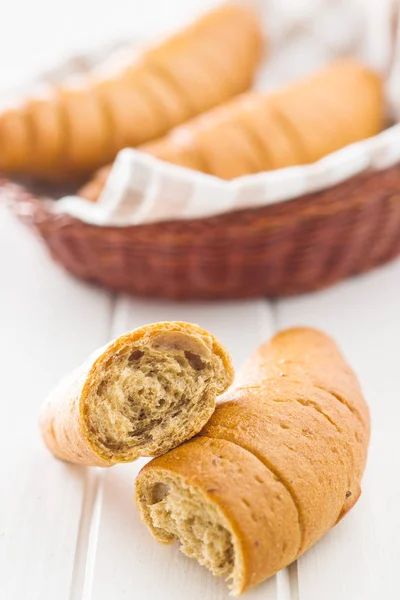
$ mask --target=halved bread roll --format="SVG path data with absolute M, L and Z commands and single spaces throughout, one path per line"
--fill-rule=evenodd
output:
M 57 458 L 84 465 L 103 466 L 132 461 L 141 456 L 156 456 L 166 452 L 196 434 L 207 421 L 215 409 L 216 396 L 226 390 L 233 380 L 233 369 L 229 355 L 216 338 L 196 325 L 178 322 L 164 322 L 145 326 L 124 335 L 100 350 L 62 382 L 50 395 L 43 405 L 40 420 L 41 432 L 46 445 Z
M 291 329 L 279 334 L 255 353 L 239 373 L 234 385 L 222 398 L 211 418 L 196 438 L 147 464 L 139 474 L 136 484 L 136 500 L 141 517 L 157 540 L 165 544 L 179 539 L 182 551 L 210 569 L 216 575 L 222 575 L 231 580 L 233 593 L 239 594 L 264 580 L 289 564 L 316 542 L 348 512 L 359 498 L 369 439 L 369 412 L 355 375 L 332 340 L 320 332 L 308 329 Z

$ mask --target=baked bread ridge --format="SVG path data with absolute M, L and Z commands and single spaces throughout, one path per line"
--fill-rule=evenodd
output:
M 339 149 L 377 134 L 384 126 L 384 110 L 383 83 L 376 73 L 353 59 L 340 59 L 313 74 L 273 92 L 248 92 L 192 119 L 173 129 L 163 137 L 140 146 L 141 150 L 161 160 L 229 180 L 246 175 L 298 165 L 310 164 Z M 106 167 L 93 177 L 91 181 L 79 191 L 79 195 L 93 201 L 97 200 L 106 182 L 111 167 Z
M 262 52 L 262 37 L 259 25 L 252 10 L 243 6 L 228 3 L 201 16 L 193 23 L 132 58 L 131 64 L 111 73 L 98 73 L 61 85 L 49 85 L 38 93 L 27 94 L 20 103 L 0 112 L 0 169 L 5 172 L 29 175 L 50 180 L 65 180 L 83 177 L 113 160 L 119 151 L 127 147 L 133 147 L 164 135 L 171 128 L 219 104 L 248 89 L 252 82 Z
M 369 438 L 369 412 L 356 377 L 332 340 L 320 331 L 304 328 L 294 328 L 279 333 L 268 343 L 260 347 L 239 371 L 232 387 L 222 396 L 212 417 L 196 437 L 161 457 L 152 460 L 140 471 L 136 484 L 136 499 L 141 516 L 156 539 L 165 543 L 180 539 L 183 552 L 196 557 L 216 574 L 222 574 L 233 579 L 232 592 L 239 594 L 267 578 L 293 561 L 315 543 L 349 511 L 360 496 L 362 475 L 365 467 Z M 296 514 L 290 527 L 283 528 L 274 508 L 267 513 L 257 503 L 273 503 L 277 497 L 270 486 L 272 481 L 281 485 L 280 498 L 289 498 Z M 230 534 L 231 554 L 227 551 L 218 568 L 207 560 L 209 533 L 213 539 L 218 524 Z M 213 479 L 209 479 L 210 457 L 202 448 L 211 443 L 229 443 L 230 475 L 225 479 L 226 465 L 217 461 L 213 466 Z M 208 504 L 215 508 L 212 531 L 208 532 L 204 517 L 202 526 L 191 521 L 191 514 L 213 513 Z M 257 526 L 268 513 L 268 537 L 264 528 L 255 531 L 237 513 L 237 504 Z M 243 474 L 242 488 L 228 490 L 235 464 Z M 243 469 L 244 460 L 233 452 L 232 448 L 239 448 L 257 460 Z M 254 469 L 265 468 L 262 480 L 269 488 L 260 495 Z M 191 488 L 192 503 L 182 504 L 186 488 Z M 263 556 L 259 562 L 252 551 L 252 546 Z M 158 489 L 164 490 L 160 500 L 154 492 Z M 222 510 L 224 516 L 219 522 L 215 515 Z M 282 551 L 274 554 L 277 543 Z
M 233 367 L 228 353 L 214 336 L 196 325 L 182 322 L 162 322 L 144 326 L 125 334 L 95 352 L 87 361 L 68 376 L 50 393 L 41 410 L 40 427 L 46 445 L 56 457 L 71 462 L 91 466 L 109 466 L 121 462 L 130 462 L 141 456 L 157 456 L 195 435 L 208 420 L 215 408 L 216 396 L 226 390 L 233 380 Z

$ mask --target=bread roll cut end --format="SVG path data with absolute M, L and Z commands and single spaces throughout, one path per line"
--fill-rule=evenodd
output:
M 165 322 L 145 326 L 120 337 L 100 352 L 96 360 L 91 360 L 70 376 L 69 380 L 52 393 L 42 409 L 41 428 L 44 441 L 56 457 L 85 465 L 109 466 L 116 463 L 132 461 L 142 456 L 158 456 L 180 444 L 200 431 L 215 409 L 216 397 L 232 383 L 233 369 L 229 355 L 215 337 L 196 325 L 178 322 Z
M 191 485 L 181 476 L 161 469 L 152 469 L 141 473 L 136 483 L 136 501 L 141 518 L 158 542 L 168 544 L 178 540 L 182 552 L 210 570 L 216 576 L 221 576 L 231 581 L 231 590 L 234 595 L 240 594 L 242 586 L 242 570 L 239 549 L 235 547 L 236 538 L 229 522 L 217 505 L 210 500 L 198 489 Z
M 119 462 L 130 461 L 142 456 L 158 456 L 195 435 L 208 420 L 215 409 L 216 396 L 226 389 L 232 379 L 232 368 L 222 347 L 210 334 L 194 325 L 185 323 L 157 324 L 140 338 L 132 339 L 129 335 L 120 339 L 117 348 L 105 353 L 95 367 L 88 394 L 84 395 L 81 408 L 83 420 L 88 432 L 88 437 L 102 456 Z

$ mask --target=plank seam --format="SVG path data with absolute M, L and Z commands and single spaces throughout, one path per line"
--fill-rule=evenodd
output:
M 289 574 L 290 594 L 290 600 L 299 600 L 299 589 L 298 566 L 298 562 L 297 560 L 287 567 L 287 570 Z
M 91 594 L 89 589 L 91 586 L 91 577 L 89 577 L 89 573 L 92 569 L 93 546 L 97 536 L 98 523 L 100 518 L 101 506 L 100 482 L 101 476 L 98 469 L 87 470 L 85 480 L 85 484 L 80 518 L 73 569 L 70 593 L 70 600 L 90 600 Z

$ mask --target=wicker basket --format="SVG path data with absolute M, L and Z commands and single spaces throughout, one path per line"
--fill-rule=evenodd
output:
M 309 194 L 297 199 L 260 208 L 225 214 L 212 218 L 151 224 L 132 227 L 97 227 L 65 215 L 57 215 L 49 211 L 39 197 L 13 182 L 2 181 L 0 195 L 11 200 L 16 211 L 37 230 L 48 246 L 53 258 L 76 276 L 113 290 L 137 295 L 175 299 L 207 299 L 291 295 L 325 287 L 351 275 L 365 271 L 392 259 L 400 253 L 400 164 L 382 171 L 369 171 L 321 192 Z
M 217 298 L 237 298 L 296 294 L 328 286 L 346 277 L 372 268 L 400 255 L 400 151 L 387 148 L 379 158 L 383 146 L 378 144 L 365 164 L 373 167 L 333 187 L 294 199 L 206 218 L 121 227 L 97 226 L 60 212 L 56 214 L 43 199 L 48 193 L 3 179 L 0 183 L 0 198 L 10 199 L 16 213 L 40 234 L 55 260 L 76 276 L 114 290 L 138 295 L 176 299 Z M 268 35 L 274 33 L 277 61 L 275 68 L 270 56 L 264 78 L 270 85 L 275 76 L 292 73 L 298 53 L 313 64 L 320 50 L 324 61 L 339 54 L 358 54 L 365 14 L 369 14 L 371 24 L 370 57 L 375 65 L 387 72 L 387 58 L 393 55 L 393 15 L 391 9 L 378 24 L 374 12 L 362 7 L 353 14 L 347 3 L 309 3 L 299 11 L 268 4 Z M 113 52 L 109 49 L 73 58 L 49 72 L 40 74 L 37 81 L 54 83 L 96 69 Z M 117 45 L 114 50 L 131 56 L 133 44 L 129 41 Z M 336 22 L 337 40 L 332 44 L 332 30 Z M 60 197 L 62 190 L 54 190 L 53 198 Z M 265 1 L 257 0 L 256 4 L 262 9 Z M 398 98 L 398 87 L 394 86 L 394 97 Z M 398 138 L 398 132 L 394 131 L 390 138 Z

